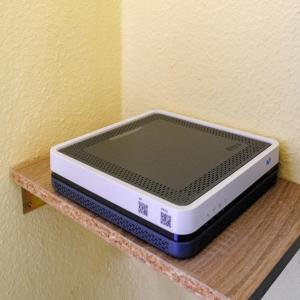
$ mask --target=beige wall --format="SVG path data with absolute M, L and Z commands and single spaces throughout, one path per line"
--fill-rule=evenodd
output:
M 120 1 L 103 0 L 97 1 L 50 1 L 38 0 L 20 1 L 0 1 L 0 143 L 1 147 L 0 168 L 0 299 L 56 300 L 61 299 L 166 299 L 169 295 L 177 299 L 184 299 L 187 292 L 135 260 L 128 257 L 47 206 L 27 215 L 22 214 L 20 189 L 9 179 L 9 168 L 22 161 L 47 154 L 50 146 L 59 142 L 114 122 L 121 118 L 120 79 L 121 54 L 120 19 Z
M 25 1 L 5 0 L 0 2 L 0 141 L 1 148 L 0 168 L 0 299 L 96 299 L 121 292 L 127 295 L 127 289 L 116 284 L 113 293 L 111 282 L 116 283 L 120 277 L 128 284 L 125 270 L 122 266 L 127 260 L 123 255 L 49 207 L 44 207 L 37 211 L 24 216 L 22 212 L 20 191 L 9 178 L 9 168 L 19 162 L 46 154 L 51 145 L 120 119 L 120 12 L 119 1 L 59 1 L 29 0 Z M 114 270 L 121 265 L 121 272 L 116 279 L 110 269 Z
M 122 85 L 123 117 L 133 115 L 152 108 L 163 108 L 276 138 L 281 142 L 282 176 L 300 183 L 300 2 L 295 0 L 289 1 L 224 1 L 170 0 L 162 1 L 154 0 L 138 1 L 128 0 L 123 2 L 122 17 L 123 60 L 122 65 Z
M 22 215 L 20 191 L 8 177 L 10 166 L 22 161 L 47 154 L 51 145 L 134 114 L 156 107 L 168 109 L 278 138 L 282 144 L 283 175 L 300 183 L 300 141 L 299 137 L 300 123 L 300 49 L 299 6 L 296 1 L 243 2 L 156 1 L 123 1 L 121 12 L 120 1 L 85 1 L 5 0 L 0 2 L 0 143 L 1 147 L 0 166 L 0 299 L 196 299 L 192 295 L 137 261 L 126 256 L 47 206 L 27 215 Z M 121 101 L 121 74 L 123 87 Z M 122 38 L 120 31 L 122 18 Z

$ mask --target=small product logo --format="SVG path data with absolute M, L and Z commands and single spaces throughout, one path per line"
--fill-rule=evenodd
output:
M 267 166 L 271 164 L 272 160 L 270 156 L 266 161 L 266 164 Z

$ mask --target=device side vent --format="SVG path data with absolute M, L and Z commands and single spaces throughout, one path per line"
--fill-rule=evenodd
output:
M 127 231 L 131 233 L 137 237 L 153 245 L 159 249 L 163 251 L 167 251 L 168 247 L 168 242 L 160 238 L 153 233 L 148 229 L 143 228 L 143 226 L 132 220 L 131 220 L 124 216 L 107 207 L 83 193 L 67 185 L 52 177 L 52 184 L 57 192 L 67 198 L 73 201 L 92 212 L 116 225 Z

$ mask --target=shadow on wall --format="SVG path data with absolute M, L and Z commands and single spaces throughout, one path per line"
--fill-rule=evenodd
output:
M 120 25 L 120 1 L 103 0 L 99 1 L 35 1 L 10 1 L 0 5 L 0 35 L 3 39 L 0 45 L 0 118 L 1 122 L 0 133 L 1 146 L 0 167 L 0 270 L 0 283 L 1 299 L 117 299 L 121 294 L 126 297 L 129 283 L 127 267 L 122 265 L 123 255 L 85 230 L 46 206 L 27 215 L 22 215 L 21 198 L 20 189 L 16 187 L 8 177 L 10 167 L 22 161 L 47 154 L 51 145 L 119 120 L 121 108 L 120 89 L 121 48 Z

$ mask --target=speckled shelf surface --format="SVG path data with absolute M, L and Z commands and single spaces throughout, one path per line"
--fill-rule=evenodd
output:
M 277 184 L 272 188 L 201 252 L 193 258 L 184 260 L 178 260 L 170 257 L 149 245 L 64 198 L 55 193 L 51 185 L 50 176 L 49 157 L 41 160 L 21 164 L 11 169 L 11 175 L 16 184 L 39 198 L 119 249 L 138 259 L 158 272 L 163 274 L 201 298 L 208 299 L 242 299 L 249 298 L 299 236 L 300 232 L 300 185 L 279 179 Z

